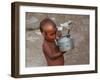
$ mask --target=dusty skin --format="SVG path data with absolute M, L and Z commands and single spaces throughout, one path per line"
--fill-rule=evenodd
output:
M 55 42 L 56 37 L 57 35 L 56 36 L 57 31 L 56 27 L 50 19 L 45 19 L 41 22 L 40 26 L 42 23 L 42 26 L 41 26 L 43 30 L 42 29 L 43 38 L 44 36 L 43 47 L 42 45 L 43 52 L 45 56 L 47 63 L 48 66 L 64 65 L 64 57 L 62 51 L 61 53 L 58 47 Z

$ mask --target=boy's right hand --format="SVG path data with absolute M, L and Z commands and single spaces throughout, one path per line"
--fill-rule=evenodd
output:
M 57 31 L 56 36 L 56 38 L 60 38 L 62 35 L 61 31 Z

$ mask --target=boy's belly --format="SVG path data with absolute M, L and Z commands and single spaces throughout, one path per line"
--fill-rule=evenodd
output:
M 64 65 L 64 57 L 62 56 L 58 57 L 60 58 L 54 59 L 47 58 L 46 57 L 48 66 L 58 66 L 56 65 L 60 66 L 58 65 Z

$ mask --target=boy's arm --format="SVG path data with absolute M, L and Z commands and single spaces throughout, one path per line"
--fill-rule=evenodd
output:
M 51 50 L 47 44 L 44 44 L 43 47 L 43 49 L 45 53 L 49 58 L 54 59 L 55 59 L 63 55 L 64 54 L 60 52 L 56 52 L 52 50 Z

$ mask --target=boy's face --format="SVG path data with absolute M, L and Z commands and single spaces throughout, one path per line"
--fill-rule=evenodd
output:
M 51 25 L 45 25 L 43 29 L 44 33 L 44 36 L 46 40 L 50 41 L 54 41 L 56 39 L 56 35 L 57 29 Z

